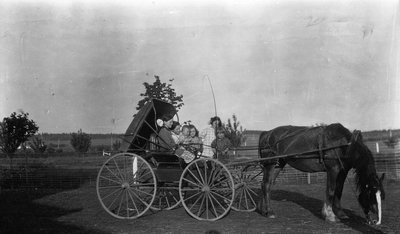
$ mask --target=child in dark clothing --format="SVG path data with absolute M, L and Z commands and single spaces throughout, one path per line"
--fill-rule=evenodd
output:
M 219 128 L 217 128 L 217 138 L 212 142 L 211 146 L 214 153 L 214 156 L 219 158 L 217 159 L 221 161 L 221 162 L 225 163 L 228 161 L 229 157 L 228 152 L 232 145 L 229 139 L 225 137 L 225 130 L 221 127 Z

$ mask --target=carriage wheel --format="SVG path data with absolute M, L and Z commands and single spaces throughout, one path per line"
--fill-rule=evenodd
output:
M 171 184 L 169 187 L 167 183 L 158 187 L 155 199 L 151 207 L 151 209 L 156 210 L 171 210 L 177 207 L 180 203 L 179 189 L 176 184 Z
M 235 184 L 235 196 L 234 201 L 232 207 L 233 210 L 237 211 L 250 212 L 256 210 L 257 196 L 258 198 L 257 191 L 260 187 L 260 184 L 262 180 L 262 168 L 258 165 L 245 165 L 247 166 L 237 168 L 236 170 L 233 170 L 232 174 Z
M 192 161 L 184 170 L 180 178 L 179 191 L 181 198 L 182 204 L 187 212 L 193 217 L 199 220 L 215 221 L 221 218 L 228 213 L 233 202 L 234 194 L 234 184 L 233 179 L 228 169 L 219 161 L 212 159 L 203 159 L 205 158 Z
M 120 153 L 109 158 L 103 165 L 98 173 L 96 187 L 98 198 L 103 208 L 111 215 L 120 219 L 134 219 L 139 217 L 145 213 L 150 207 L 155 197 L 157 188 L 155 175 L 150 165 L 141 157 L 135 154 L 129 153 Z

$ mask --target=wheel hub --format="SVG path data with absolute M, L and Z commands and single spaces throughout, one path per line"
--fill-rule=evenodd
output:
M 210 191 L 210 187 L 208 185 L 204 185 L 202 189 L 202 192 L 209 192 Z
M 129 183 L 127 182 L 123 182 L 121 186 L 123 188 L 121 189 L 126 189 L 130 187 Z

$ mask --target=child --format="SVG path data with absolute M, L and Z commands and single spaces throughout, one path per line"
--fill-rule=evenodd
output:
M 171 128 L 172 137 L 177 145 L 178 143 L 179 145 L 179 138 L 181 130 L 181 126 L 179 122 L 175 121 L 173 121 Z
M 193 151 L 200 152 L 201 152 L 202 145 L 202 141 L 201 140 L 198 136 L 198 132 L 195 126 L 194 125 L 190 125 L 189 127 L 189 131 L 190 147 L 191 147 Z
M 225 163 L 228 161 L 229 157 L 228 152 L 232 145 L 229 139 L 225 137 L 225 132 L 223 128 L 222 127 L 218 127 L 220 128 L 217 128 L 217 137 L 211 144 L 211 146 L 213 150 L 215 156 L 213 156 L 222 162 Z
M 190 142 L 190 138 L 189 134 L 190 136 L 189 126 L 187 125 L 183 125 L 182 130 L 181 128 L 181 132 L 179 136 L 179 144 L 183 144 L 184 145 L 189 143 Z
M 215 116 L 216 117 L 212 117 L 209 122 L 210 126 L 205 129 L 201 132 L 200 137 L 202 140 L 203 145 L 203 149 L 202 156 L 208 157 L 212 158 L 214 153 L 211 147 L 211 143 L 216 139 L 216 133 L 215 135 L 216 130 L 218 127 L 222 127 L 222 125 L 221 121 L 219 117 Z

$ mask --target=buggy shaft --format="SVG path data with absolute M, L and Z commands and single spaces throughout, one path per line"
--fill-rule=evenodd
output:
M 317 153 L 338 148 L 345 147 L 349 146 L 351 143 L 346 143 L 348 144 L 345 144 L 334 146 L 318 149 L 306 151 L 295 153 L 290 154 L 276 155 L 271 157 L 265 158 L 261 158 L 249 160 L 247 160 L 239 162 L 228 163 L 227 166 L 232 166 L 250 163 L 256 162 L 260 163 L 259 162 L 277 159 L 284 158 L 293 158 L 297 156 L 301 156 L 309 154 Z M 311 156 L 311 158 L 317 158 L 319 157 Z M 263 150 L 265 149 L 261 149 L 261 153 Z

